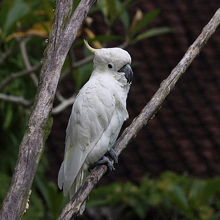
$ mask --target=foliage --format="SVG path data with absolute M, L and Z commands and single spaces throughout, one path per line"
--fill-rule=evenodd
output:
M 113 217 L 116 210 L 120 210 L 116 215 L 114 219 L 169 219 L 173 220 L 177 219 L 194 220 L 200 219 L 201 220 L 216 220 L 220 218 L 220 204 L 219 200 L 220 192 L 220 178 L 204 179 L 192 178 L 185 175 L 180 175 L 170 172 L 166 172 L 157 179 L 150 179 L 149 177 L 145 177 L 139 185 L 128 183 L 115 183 L 107 186 L 103 186 L 93 191 L 89 199 L 88 205 L 91 208 L 99 207 L 97 213 L 103 213 L 99 210 L 107 206 Z
M 96 213 L 97 219 L 108 219 L 106 213 L 110 213 L 113 220 L 123 219 L 127 220 L 134 219 L 145 219 L 174 220 L 178 219 L 191 220 L 218 220 L 220 217 L 220 204 L 219 200 L 220 192 L 220 178 L 204 179 L 193 178 L 185 175 L 180 175 L 170 172 L 166 172 L 158 178 L 154 179 L 146 177 L 138 184 L 128 182 L 124 183 L 115 183 L 108 185 L 99 187 L 93 191 L 88 201 L 88 210 L 94 210 L 90 213 Z M 30 207 L 25 214 L 23 219 L 27 220 L 32 219 L 42 219 L 55 220 L 59 215 L 66 201 L 62 194 L 58 191 L 55 183 L 49 182 L 39 174 L 34 182 L 36 186 L 33 191 L 30 198 Z M 0 174 L 1 182 L 0 198 L 1 200 L 8 187 L 9 179 L 7 175 Z M 86 216 L 79 219 L 92 219 L 88 212 Z M 41 167 L 38 174 L 42 171 Z
M 53 22 L 54 16 L 55 0 L 2 0 L 0 3 L 0 93 L 21 97 L 33 103 L 37 88 L 31 74 L 11 80 L 7 85 L 1 88 L 1 83 L 13 75 L 19 73 L 42 63 L 42 58 L 44 50 L 48 42 L 49 32 Z M 61 81 L 61 86 L 67 74 L 72 83 L 77 91 L 86 82 L 90 75 L 92 68 L 92 63 L 84 62 L 76 67 L 73 66 L 77 61 L 83 61 L 89 54 L 83 45 L 82 40 L 84 38 L 88 39 L 91 44 L 96 47 L 102 47 L 106 43 L 111 44 L 113 41 L 115 46 L 120 45 L 128 46 L 146 38 L 172 31 L 166 27 L 149 28 L 161 11 L 157 10 L 144 14 L 141 10 L 137 10 L 135 15 L 131 17 L 129 11 L 137 1 L 129 0 L 122 1 L 114 0 L 100 0 L 92 10 L 80 32 L 78 33 L 79 37 L 70 51 L 63 67 Z M 18 153 L 18 147 L 22 137 L 31 109 L 22 107 L 21 105 L 9 102 L 0 101 L 0 130 L 2 138 L 0 140 L 0 186 L 0 202 L 2 202 L 10 183 L 12 174 L 16 161 Z M 55 219 L 58 215 L 65 201 L 61 193 L 57 191 L 56 184 L 48 181 L 46 177 L 46 172 L 49 168 L 46 157 L 44 156 L 35 180 L 30 199 L 30 207 L 23 219 Z M 103 21 L 104 31 L 101 36 L 95 25 L 96 17 L 101 15 L 99 22 Z M 39 68 L 33 73 L 39 81 Z M 117 25 L 121 27 L 120 34 L 116 29 Z M 80 1 L 74 1 L 75 8 Z M 78 56 L 83 59 L 79 60 Z M 60 100 L 55 101 L 60 102 Z

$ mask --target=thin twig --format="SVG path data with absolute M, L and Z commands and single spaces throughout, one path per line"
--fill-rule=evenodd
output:
M 64 70 L 61 75 L 60 81 L 62 81 L 70 72 L 71 74 L 71 72 L 73 68 L 77 68 L 86 64 L 90 62 L 91 60 L 92 62 L 93 56 L 94 55 L 90 55 L 90 56 L 84 58 L 80 60 L 73 63 L 72 65 L 73 66 L 69 68 Z
M 81 0 L 73 13 L 72 0 L 64 0 L 66 1 L 57 0 L 57 8 L 56 8 L 54 25 L 50 34 L 49 42 L 46 50 L 40 77 L 39 87 L 37 91 L 35 102 L 19 149 L 19 157 L 14 172 L 10 188 L 3 202 L 2 208 L 0 212 L 0 219 L 9 220 L 20 220 L 27 206 L 27 203 L 31 186 L 44 148 L 46 136 L 50 127 L 48 120 L 52 108 L 57 86 L 59 79 L 61 70 L 68 52 L 75 39 L 85 17 L 86 17 L 89 10 L 95 2 L 94 0 Z
M 12 81 L 17 78 L 25 76 L 33 72 L 38 70 L 39 68 L 40 70 L 41 64 L 38 64 L 32 67 L 32 68 L 27 70 L 23 70 L 19 72 L 10 74 L 8 77 L 1 82 L 0 83 L 0 90 L 2 90 L 6 86 Z
M 139 115 L 134 119 L 132 123 L 122 134 L 114 146 L 115 150 L 118 156 L 122 151 L 128 144 L 137 134 L 142 127 L 147 124 L 150 119 L 154 116 L 159 109 L 163 102 L 175 85 L 178 80 L 185 72 L 195 58 L 200 52 L 203 47 L 207 41 L 212 35 L 214 33 L 220 22 L 220 9 L 218 9 L 213 17 L 209 22 L 204 28 L 202 32 L 193 44 L 189 48 L 182 59 L 172 71 L 170 75 L 161 83 L 160 87 L 149 102 L 143 109 Z M 79 190 L 74 197 L 72 201 L 67 204 L 59 218 L 59 220 L 69 220 L 73 217 L 78 214 L 80 207 L 89 195 L 92 190 L 107 170 L 106 166 L 102 165 L 93 169 L 83 185 Z
M 30 107 L 32 103 L 32 102 L 28 100 L 23 97 L 16 96 L 4 94 L 5 93 L 0 93 L 0 100 L 13 103 L 19 104 L 26 107 Z M 75 95 L 67 99 L 61 96 L 56 93 L 56 97 L 58 95 L 60 97 L 59 99 L 61 103 L 52 109 L 52 114 L 55 115 L 60 113 L 68 107 L 74 103 L 75 99 Z
M 64 98 L 59 90 L 57 90 L 56 95 L 57 100 L 61 102 L 65 101 L 65 98 Z
M 77 68 L 91 61 L 92 61 L 93 57 L 93 55 L 91 55 L 89 56 L 84 58 L 84 59 L 74 62 L 73 65 L 74 68 Z
M 33 103 L 31 102 L 30 101 L 25 99 L 24 97 L 20 97 L 11 95 L 8 95 L 0 93 L 0 100 L 7 101 L 5 102 L 10 102 L 22 105 L 26 107 L 28 107 Z
M 24 40 L 20 41 L 20 44 L 19 44 L 22 56 L 27 70 L 33 69 L 32 68 L 32 67 L 30 63 L 27 51 L 26 45 L 29 40 L 29 38 L 25 38 Z M 38 84 L 38 80 L 34 72 L 32 71 L 30 75 L 32 80 L 36 87 Z
M 69 106 L 73 104 L 75 100 L 75 95 L 73 95 L 73 96 L 67 99 L 65 99 L 60 103 L 62 104 L 60 104 L 54 108 L 53 107 L 52 114 L 56 115 L 54 114 L 59 114 L 61 112 Z

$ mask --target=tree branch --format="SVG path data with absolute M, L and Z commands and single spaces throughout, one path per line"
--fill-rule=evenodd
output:
M 14 172 L 11 185 L 6 197 L 3 202 L 3 206 L 0 212 L 0 219 L 9 220 L 17 220 L 21 218 L 24 212 L 27 202 L 29 196 L 29 192 L 34 178 L 41 155 L 43 151 L 46 133 L 48 129 L 49 123 L 47 123 L 50 111 L 51 111 L 56 90 L 62 67 L 71 45 L 75 39 L 78 31 L 89 10 L 96 0 L 81 0 L 73 14 L 72 0 L 57 0 L 57 6 L 55 20 L 50 36 L 48 46 L 46 50 L 45 57 L 41 71 L 40 80 L 38 89 L 32 113 L 31 113 L 26 130 L 21 143 L 18 160 Z M 61 10 L 63 8 L 66 10 Z
M 62 100 L 60 104 L 54 108 L 53 107 L 52 114 L 56 115 L 54 114 L 59 114 L 61 112 L 69 106 L 73 104 L 75 100 L 75 95 L 71 96 L 70 98 Z
M 65 100 L 65 98 L 64 98 L 59 90 L 56 91 L 56 96 L 57 100 L 61 102 Z M 61 74 L 62 74 L 62 73 L 61 72 Z M 61 77 L 60 78 L 61 80 Z
M 73 63 L 73 67 L 76 68 L 77 68 L 91 61 L 92 61 L 92 60 L 94 56 L 93 55 L 89 55 L 91 56 L 88 56 L 80 60 Z
M 33 72 L 38 70 L 39 68 L 40 70 L 41 64 L 37 64 L 37 65 L 32 67 L 32 68 L 27 70 L 23 70 L 19 72 L 10 74 L 8 77 L 1 82 L 0 83 L 0 90 L 2 90 L 6 86 L 12 81 L 17 78 L 25 76 Z
M 32 67 L 30 63 L 27 51 L 26 45 L 29 40 L 29 38 L 27 38 L 19 42 L 19 44 L 21 52 L 23 59 L 25 65 L 27 70 L 33 69 L 32 68 Z M 32 71 L 30 74 L 30 76 L 32 80 L 36 87 L 38 84 L 38 79 L 34 72 Z
M 25 98 L 17 96 L 2 94 L 4 93 L 0 93 L 0 100 L 7 101 L 5 102 L 10 102 L 20 104 L 26 107 L 29 107 L 32 103 L 28 100 L 25 99 Z
M 117 141 L 114 146 L 115 150 L 118 156 L 127 145 L 137 134 L 142 127 L 147 124 L 150 119 L 154 116 L 159 109 L 165 99 L 173 88 L 178 80 L 185 72 L 195 58 L 200 52 L 203 47 L 207 41 L 212 35 L 214 33 L 220 22 L 220 9 L 218 9 L 214 16 L 210 21 L 204 28 L 202 32 L 193 44 L 189 48 L 182 59 L 172 71 L 170 75 L 161 83 L 160 87 L 149 102 L 143 109 L 139 115 L 135 118 L 130 126 L 125 130 Z M 74 197 L 72 201 L 67 204 L 59 218 L 59 220 L 68 220 L 77 215 L 82 204 L 87 198 L 94 187 L 105 173 L 107 169 L 106 165 L 102 165 L 93 169 L 83 185 L 79 190 Z

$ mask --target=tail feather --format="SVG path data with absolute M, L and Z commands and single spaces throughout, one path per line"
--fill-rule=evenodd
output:
M 62 190 L 64 182 L 64 163 L 62 162 L 59 172 L 58 177 L 58 186 L 60 190 Z
M 87 174 L 88 170 L 87 172 L 84 168 L 83 170 L 84 167 L 82 167 L 79 172 L 69 192 L 69 195 L 70 201 L 81 186 L 82 186 L 86 178 Z M 86 200 L 81 206 L 79 212 L 80 215 L 82 215 L 85 210 L 86 206 Z
M 63 190 L 64 195 L 66 196 L 68 195 L 70 199 L 70 201 L 81 186 L 82 186 L 88 174 L 87 168 L 86 170 L 84 166 L 83 165 L 76 177 L 73 184 L 72 185 L 70 189 L 67 189 L 65 186 L 65 182 L 64 167 L 64 163 L 62 163 L 59 171 L 58 178 L 58 185 L 59 189 Z M 81 216 L 85 210 L 86 205 L 86 201 L 81 205 L 79 213 Z
M 74 195 L 83 184 L 87 175 L 87 171 L 83 168 L 85 167 L 82 167 L 77 175 L 76 179 L 75 180 L 70 189 L 68 195 L 69 193 L 69 198 L 72 199 Z

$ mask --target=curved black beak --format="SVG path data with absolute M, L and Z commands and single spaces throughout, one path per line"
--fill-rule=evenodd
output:
M 118 72 L 122 72 L 125 73 L 125 77 L 126 77 L 128 83 L 131 83 L 133 78 L 133 72 L 131 66 L 128 64 L 127 64 L 121 68 Z

